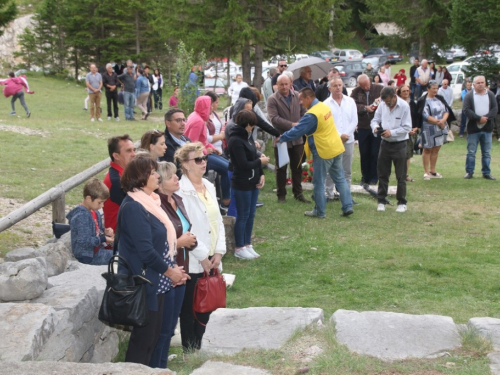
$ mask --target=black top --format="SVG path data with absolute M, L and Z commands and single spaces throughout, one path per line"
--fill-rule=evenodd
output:
M 129 74 L 126 72 L 118 76 L 118 78 L 124 85 L 124 90 L 125 92 L 134 93 L 135 89 L 135 81 L 134 76 L 133 74 Z
M 415 77 L 414 77 L 416 69 L 418 68 L 418 66 L 412 65 L 412 67 L 410 69 L 410 73 L 411 83 L 414 84 L 416 83 Z
M 417 125 L 414 124 L 413 127 L 415 127 L 422 128 L 423 120 L 423 113 L 425 106 L 427 95 L 423 95 L 417 102 Z M 456 121 L 456 118 L 452 109 L 447 103 L 443 96 L 439 95 L 436 95 L 436 98 L 440 100 L 445 106 L 449 114 L 447 121 L 449 125 L 452 121 Z M 413 118 L 412 116 L 412 120 L 413 122 Z
M 263 175 L 262 167 L 260 159 L 257 155 L 257 150 L 253 139 L 246 129 L 245 129 L 240 126 L 235 126 L 229 139 L 228 147 L 233 168 L 233 174 L 231 180 L 231 185 L 234 189 L 247 191 L 256 189 L 256 185 L 259 183 L 261 174 Z
M 107 71 L 102 74 L 103 87 L 104 85 L 105 89 L 105 90 L 109 92 L 110 91 L 110 87 L 109 89 L 108 85 L 115 86 L 119 86 L 120 84 L 119 79 L 118 81 L 118 76 L 114 71 L 110 76 L 109 73 Z M 115 90 L 116 92 L 116 87 Z
M 272 86 L 277 85 L 277 81 L 278 77 L 282 74 L 278 73 L 276 74 L 274 74 L 276 75 L 272 77 L 271 82 Z M 274 93 L 274 88 L 273 91 Z
M 174 159 L 174 155 L 176 150 L 181 147 L 173 138 L 173 137 L 169 132 L 167 126 L 165 129 L 165 142 L 167 149 L 164 155 L 160 157 L 160 161 L 165 161 L 174 163 L 177 167 L 177 174 L 180 178 L 182 173 L 181 170 L 180 165 L 175 163 Z M 185 142 L 192 142 L 189 138 L 183 135 L 182 134 L 181 139 Z
M 470 134 L 482 132 L 487 132 L 491 133 L 493 129 L 495 122 L 496 115 L 498 111 L 497 101 L 494 93 L 487 89 L 487 94 L 489 98 L 489 112 L 483 116 L 488 118 L 487 122 L 482 128 L 478 128 L 478 122 L 481 116 L 477 115 L 475 112 L 474 95 L 474 91 L 467 93 L 464 98 L 463 105 L 463 111 L 468 118 L 467 127 L 467 133 Z

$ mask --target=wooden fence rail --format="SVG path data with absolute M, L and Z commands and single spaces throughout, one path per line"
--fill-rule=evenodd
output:
M 4 231 L 52 202 L 52 213 L 53 221 L 60 223 L 65 223 L 65 194 L 72 189 L 109 167 L 110 157 L 104 160 L 64 181 L 35 198 L 20 208 L 10 213 L 6 216 L 0 219 L 0 232 Z

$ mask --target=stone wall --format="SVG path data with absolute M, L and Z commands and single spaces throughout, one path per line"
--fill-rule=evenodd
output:
M 22 62 L 22 58 L 15 58 L 13 53 L 20 50 L 18 42 L 20 36 L 23 32 L 25 28 L 32 28 L 32 22 L 33 14 L 29 14 L 16 19 L 4 28 L 4 32 L 2 36 L 0 36 L 0 61 L 2 61 L 2 66 L 0 66 L 0 70 L 4 70 L 4 74 L 13 67 L 13 66 Z

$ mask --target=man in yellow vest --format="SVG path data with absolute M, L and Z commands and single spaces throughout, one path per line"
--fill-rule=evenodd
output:
M 345 179 L 342 163 L 342 153 L 346 150 L 335 126 L 333 116 L 328 105 L 316 99 L 314 91 L 307 87 L 300 90 L 299 97 L 300 103 L 307 111 L 296 126 L 281 135 L 277 141 L 282 142 L 288 142 L 306 135 L 305 151 L 308 159 L 313 156 L 313 183 L 314 187 L 313 194 L 315 205 L 314 210 L 304 212 L 305 216 L 321 218 L 326 218 L 325 210 L 326 206 L 325 185 L 326 174 L 329 173 L 339 192 L 342 206 L 342 216 L 348 216 L 352 214 L 352 198 L 349 187 Z

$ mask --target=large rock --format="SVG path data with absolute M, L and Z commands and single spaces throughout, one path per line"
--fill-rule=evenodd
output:
M 481 335 L 491 340 L 495 350 L 500 351 L 500 319 L 498 319 L 487 317 L 482 317 L 478 318 L 473 318 L 469 320 L 468 325 L 476 330 Z
M 226 243 L 226 251 L 229 252 L 234 253 L 235 245 L 234 229 L 235 221 L 235 217 L 225 215 L 227 216 L 223 216 L 223 222 L 225 231 Z
M 270 375 L 270 373 L 261 369 L 245 366 L 229 364 L 229 363 L 210 361 L 206 361 L 202 366 L 190 374 L 193 375 L 215 375 L 213 374 L 222 375 Z
M 132 363 L 102 363 L 98 364 L 82 363 L 60 362 L 40 362 L 16 362 L 0 363 L 0 374 L 31 375 L 103 375 L 168 375 L 175 375 L 175 373 L 167 369 L 154 369 L 143 365 Z
M 105 327 L 99 338 L 99 340 L 93 348 L 93 354 L 91 358 L 90 362 L 95 363 L 99 363 L 108 362 L 115 359 L 117 355 L 119 350 L 119 346 L 120 336 L 116 330 L 106 326 Z
M 44 258 L 36 258 L 32 259 L 27 259 L 16 262 L 7 262 L 0 264 L 0 301 L 20 301 L 29 300 L 40 296 L 46 288 L 48 279 L 47 274 L 47 267 Z
M 19 248 L 11 251 L 5 255 L 5 261 L 8 262 L 15 262 L 26 259 L 36 258 L 38 255 L 37 251 L 33 248 L 26 247 L 24 248 Z
M 460 347 L 461 343 L 458 331 L 451 317 L 432 315 L 415 315 L 387 312 L 377 312 L 373 311 L 363 312 L 339 310 L 332 315 L 331 320 L 336 324 L 336 337 L 339 342 L 346 345 L 350 350 L 360 354 L 372 356 L 387 361 L 411 358 L 434 358 L 446 351 Z
M 299 329 L 303 329 L 308 325 L 323 319 L 323 310 L 318 308 L 282 307 L 252 307 L 243 309 L 219 309 L 212 313 L 203 339 L 201 351 L 210 354 L 232 354 L 245 349 L 276 349 L 280 347 Z
M 67 266 L 69 258 L 68 250 L 62 241 L 58 241 L 58 242 L 46 245 L 37 249 L 38 254 L 46 259 L 47 265 L 48 276 L 55 276 L 60 274 L 64 272 Z
M 61 236 L 58 242 L 62 243 L 66 247 L 70 259 L 74 260 L 76 259 L 72 251 L 71 238 L 71 231 L 69 231 Z
M 0 305 L 0 345 L 0 373 L 5 374 L 19 374 L 15 371 L 3 371 L 3 361 L 31 361 L 36 359 L 45 344 L 54 331 L 58 321 L 58 317 L 56 311 L 49 306 L 40 304 L 20 303 L 4 303 Z M 35 371 L 30 374 L 36 374 Z
M 494 353 L 490 353 L 486 356 L 489 358 L 490 362 L 490 367 L 491 375 L 500 375 L 500 353 L 498 352 L 492 352 Z
M 77 269 L 49 278 L 48 283 L 49 287 L 44 294 L 32 302 L 45 304 L 54 308 L 58 313 L 60 321 L 54 333 L 43 349 L 39 356 L 39 360 L 74 361 L 78 362 L 92 360 L 92 348 L 100 342 L 100 338 L 106 326 L 97 319 L 98 312 L 102 299 L 103 292 L 106 284 L 100 273 L 106 272 L 106 266 L 92 266 L 80 264 Z

